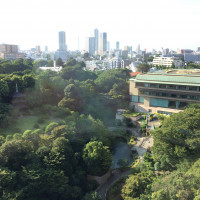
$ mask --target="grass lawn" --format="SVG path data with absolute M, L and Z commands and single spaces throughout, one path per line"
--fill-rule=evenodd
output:
M 38 128 L 34 128 L 34 125 L 37 124 L 39 125 L 39 129 L 43 129 L 44 128 L 50 123 L 56 121 L 52 118 L 49 118 L 45 119 L 42 123 L 38 123 L 38 118 L 39 120 L 40 116 L 24 116 L 17 118 L 16 124 L 12 125 L 14 126 L 6 129 L 3 129 L 2 132 L 3 133 L 6 135 L 11 135 L 17 132 L 20 133 L 22 133 L 27 130 L 34 130 Z M 21 131 L 17 131 L 18 128 Z

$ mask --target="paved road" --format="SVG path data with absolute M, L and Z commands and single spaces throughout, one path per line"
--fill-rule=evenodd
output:
M 130 174 L 131 170 L 130 169 L 128 170 L 118 174 L 115 174 L 109 178 L 107 182 L 98 190 L 97 191 L 102 197 L 103 200 L 106 200 L 106 196 L 107 192 L 111 186 L 113 184 L 118 180 L 121 178 Z M 146 146 L 143 146 L 144 141 L 148 140 L 148 137 L 146 140 L 146 137 L 141 137 L 138 130 L 139 130 L 138 126 L 137 128 L 128 129 L 128 128 L 125 130 L 130 130 L 134 136 L 135 135 L 138 139 L 138 140 L 134 148 L 137 150 L 140 159 L 140 163 L 142 161 L 143 155 L 146 151 L 147 150 Z M 113 127 L 109 127 L 110 130 L 115 130 L 120 128 Z
M 97 192 L 101 195 L 103 200 L 106 200 L 106 194 L 108 190 L 111 186 L 111 185 L 121 178 L 130 174 L 130 169 L 128 170 L 118 174 L 116 174 L 110 177 L 108 180 Z

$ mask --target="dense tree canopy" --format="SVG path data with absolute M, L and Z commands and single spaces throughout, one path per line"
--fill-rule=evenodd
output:
M 104 147 L 102 142 L 94 141 L 92 141 L 87 144 L 86 145 L 83 151 L 83 158 L 87 166 L 88 172 L 89 174 L 94 175 L 102 175 L 106 172 L 107 172 L 111 165 L 112 160 L 112 156 L 108 148 L 108 147 L 105 146 Z

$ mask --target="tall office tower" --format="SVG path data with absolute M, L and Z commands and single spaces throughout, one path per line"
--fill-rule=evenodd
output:
M 169 49 L 167 48 L 165 49 L 163 49 L 163 55 L 168 55 L 169 53 Z
M 101 33 L 100 32 L 99 43 L 99 51 L 100 55 L 102 55 L 106 52 L 107 48 L 107 33 L 105 32 Z
M 98 29 L 96 29 L 94 30 L 95 44 L 95 51 L 98 51 L 99 49 L 99 33 Z
M 90 55 L 95 55 L 95 37 L 88 37 L 87 39 L 86 37 L 85 50 L 89 52 Z
M 136 53 L 139 54 L 140 54 L 140 45 L 139 43 L 136 49 Z
M 60 31 L 59 34 L 59 50 L 62 51 L 66 51 L 67 50 L 66 45 L 65 32 L 64 31 Z
M 37 46 L 36 46 L 35 50 L 36 48 L 36 53 L 39 54 L 41 53 L 41 49 L 39 45 Z
M 107 33 L 105 32 L 103 32 L 103 52 L 106 52 L 107 50 Z
M 45 46 L 45 52 L 48 52 L 48 46 Z
M 110 41 L 107 41 L 107 51 L 110 51 Z
M 119 50 L 119 41 L 117 41 L 116 44 L 116 50 Z

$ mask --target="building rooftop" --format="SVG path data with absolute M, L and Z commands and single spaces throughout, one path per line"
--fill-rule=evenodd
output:
M 200 70 L 170 70 L 166 71 L 162 71 L 153 73 L 144 74 L 141 74 L 137 75 L 135 79 L 131 79 L 129 80 L 133 80 L 136 82 L 146 82 L 150 83 L 150 82 L 154 83 L 165 84 L 172 84 L 185 85 L 200 86 Z

